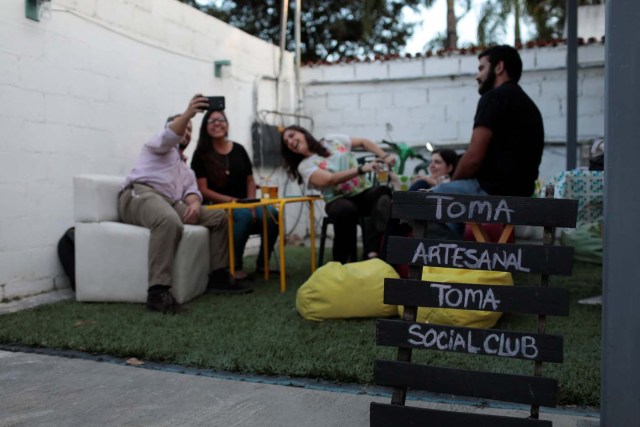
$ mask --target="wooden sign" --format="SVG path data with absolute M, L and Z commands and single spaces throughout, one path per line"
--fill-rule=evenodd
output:
M 376 325 L 376 345 L 408 348 L 425 349 L 481 355 L 560 363 L 563 361 L 563 337 L 556 335 L 516 332 L 502 330 L 459 327 L 433 324 L 379 319 Z
M 549 378 L 462 370 L 429 366 L 406 362 L 376 360 L 374 364 L 374 377 L 375 383 L 383 386 L 400 387 L 406 387 L 416 390 L 425 390 L 433 392 L 527 404 L 533 404 L 551 407 L 556 407 L 557 381 Z
M 532 314 L 556 315 L 567 316 L 569 312 L 569 295 L 568 290 L 563 288 L 517 287 L 511 286 L 441 283 L 416 280 L 386 278 L 384 292 L 384 303 L 391 305 L 413 305 L 421 307 L 448 308 L 468 310 L 476 310 Z
M 531 225 L 547 227 L 576 227 L 578 200 L 541 198 L 530 198 L 498 196 L 474 196 L 451 194 L 396 191 L 393 196 L 392 217 L 396 218 L 420 220 L 445 223 L 469 222 L 480 223 L 499 223 L 517 225 Z
M 574 250 L 570 247 L 482 243 L 477 242 L 457 241 L 430 240 L 391 236 L 388 241 L 387 252 L 387 262 L 394 264 L 403 264 L 408 263 L 412 265 L 514 272 L 570 275 L 572 271 L 572 263 Z
M 372 402 L 370 406 L 371 420 L 370 427 L 426 426 L 433 427 L 471 426 L 476 427 L 552 427 L 551 421 L 492 415 L 450 412 L 441 410 L 395 405 Z

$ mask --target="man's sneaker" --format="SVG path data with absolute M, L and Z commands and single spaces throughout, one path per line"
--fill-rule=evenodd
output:
M 254 289 L 242 286 L 236 282 L 230 275 L 226 269 L 218 269 L 212 271 L 209 275 L 207 290 L 214 294 L 247 294 L 253 292 Z
M 146 306 L 148 310 L 153 311 L 161 312 L 165 314 L 169 313 L 174 314 L 185 311 L 184 307 L 177 303 L 177 302 L 170 292 L 168 286 L 158 285 L 153 285 L 148 291 Z

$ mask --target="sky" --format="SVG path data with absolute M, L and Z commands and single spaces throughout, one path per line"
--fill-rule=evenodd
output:
M 412 54 L 425 51 L 424 46 L 439 33 L 445 32 L 446 28 L 446 0 L 436 0 L 435 5 L 428 9 L 421 7 L 421 12 L 415 13 L 409 8 L 405 8 L 405 19 L 410 22 L 417 22 L 414 32 L 414 36 L 408 41 L 405 52 Z M 472 9 L 459 21 L 457 26 L 458 38 L 458 46 L 463 46 L 470 43 L 477 44 L 477 23 L 479 19 L 480 11 L 483 1 L 481 0 L 472 0 Z M 510 23 L 507 27 L 508 31 L 505 38 L 502 42 L 510 44 L 513 44 L 513 23 L 511 18 Z M 525 23 L 521 23 L 523 34 L 523 40 L 529 40 L 529 32 Z M 459 16 L 465 9 L 456 4 L 456 15 Z

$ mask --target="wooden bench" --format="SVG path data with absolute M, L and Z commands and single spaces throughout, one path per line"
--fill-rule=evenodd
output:
M 396 361 L 376 360 L 374 366 L 374 380 L 376 384 L 393 387 L 391 404 L 372 403 L 370 409 L 370 423 L 372 427 L 416 425 L 445 426 L 551 426 L 551 422 L 538 420 L 540 406 L 554 407 L 557 401 L 558 380 L 542 377 L 542 362 L 562 363 L 563 359 L 563 336 L 545 334 L 545 318 L 549 315 L 569 315 L 569 297 L 566 289 L 549 287 L 549 274 L 571 275 L 574 248 L 553 246 L 554 227 L 576 227 L 577 200 L 552 199 L 553 189 L 547 188 L 548 199 L 400 192 L 393 193 L 392 217 L 413 222 L 414 238 L 390 237 L 388 244 L 388 263 L 410 263 L 409 279 L 385 279 L 384 303 L 404 306 L 402 321 L 378 319 L 376 327 L 376 344 L 382 346 L 398 347 Z M 448 223 L 454 222 L 499 223 L 510 225 L 531 225 L 544 227 L 543 245 L 530 245 L 428 240 L 426 223 L 430 221 Z M 446 326 L 416 322 L 417 307 L 450 308 L 518 313 L 538 316 L 536 332 L 524 332 Z M 436 410 L 405 406 L 407 388 L 411 389 L 532 405 L 529 419 Z M 411 363 L 412 349 L 423 349 L 529 360 L 533 362 L 533 376 L 461 370 Z M 421 280 L 423 266 L 431 266 L 540 274 L 540 287 L 517 286 L 513 287 L 465 284 L 445 285 Z

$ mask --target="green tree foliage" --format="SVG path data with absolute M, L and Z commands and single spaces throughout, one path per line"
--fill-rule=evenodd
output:
M 515 38 L 514 43 L 519 44 L 523 42 L 520 35 L 520 26 L 524 18 L 533 24 L 535 29 L 534 39 L 541 40 L 550 40 L 562 38 L 563 34 L 566 15 L 566 0 L 492 0 L 484 2 L 478 27 L 478 45 L 487 45 L 499 43 L 504 38 L 506 31 L 507 19 L 513 14 L 515 26 L 514 31 Z M 578 0 L 578 5 L 587 5 L 602 4 L 605 0 Z
M 340 1 L 320 0 L 304 0 L 302 4 L 301 17 L 301 61 L 335 60 L 340 57 L 358 56 L 363 57 L 378 54 L 396 54 L 405 46 L 408 39 L 413 33 L 414 24 L 401 22 L 403 7 L 416 8 L 421 0 L 400 1 L 396 0 L 344 0 Z M 206 2 L 191 0 L 178 0 L 191 5 L 248 33 L 275 44 L 280 44 L 280 31 L 282 0 L 222 0 Z M 289 17 L 287 25 L 286 49 L 295 50 L 293 13 L 296 1 L 291 1 L 290 6 Z

